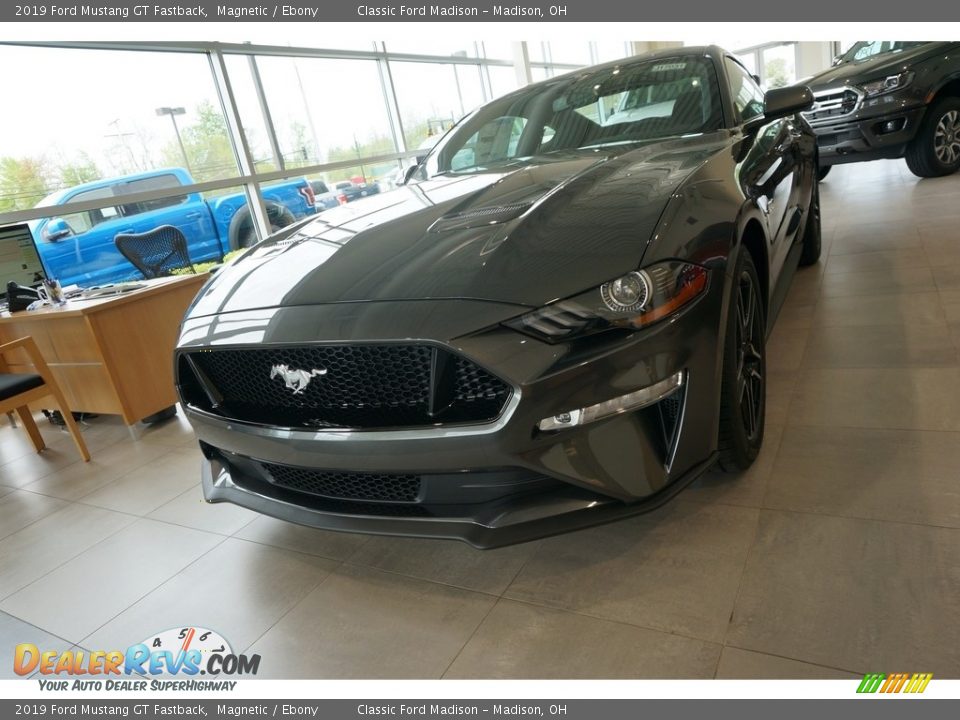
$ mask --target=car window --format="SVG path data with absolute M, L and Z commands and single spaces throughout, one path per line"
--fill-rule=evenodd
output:
M 480 165 L 487 165 L 516 157 L 518 145 L 523 131 L 527 123 L 527 118 L 504 116 L 495 119 L 485 124 L 467 140 L 463 147 L 455 153 L 451 161 L 451 170 L 460 171 Z
M 674 136 L 711 132 L 723 127 L 718 78 L 711 59 L 697 54 L 629 61 L 574 73 L 533 85 L 494 101 L 464 119 L 437 144 L 417 173 L 420 178 L 446 172 L 480 172 L 498 163 L 514 162 L 540 154 L 646 141 Z
M 732 99 L 739 121 L 744 122 L 764 113 L 764 93 L 745 69 L 737 62 L 727 57 L 725 63 L 729 80 Z
M 113 186 L 115 195 L 122 196 L 122 195 L 156 190 L 181 187 L 181 183 L 175 175 L 167 173 L 133 180 Z M 181 204 L 188 200 L 188 196 L 184 194 L 133 203 L 126 203 L 121 206 L 122 214 L 127 217 Z

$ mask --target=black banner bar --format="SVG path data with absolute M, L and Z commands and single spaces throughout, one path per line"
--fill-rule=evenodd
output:
M 214 0 L 141 2 L 122 0 L 84 2 L 39 0 L 31 3 L 1 3 L 0 18 L 1 22 L 315 22 L 616 22 L 788 22 L 811 21 L 848 22 L 960 22 L 960 3 L 937 0 L 913 0 L 909 3 L 878 0 L 869 3 L 850 0 L 805 0 L 801 3 L 774 3 L 767 0 L 739 0 L 735 2 L 718 2 L 714 0 L 686 0 L 682 3 L 620 0 L 521 0 L 515 3 L 480 0 L 428 3 L 411 0 L 402 3 L 395 0 L 344 1 L 292 0 L 285 2 L 250 0 Z

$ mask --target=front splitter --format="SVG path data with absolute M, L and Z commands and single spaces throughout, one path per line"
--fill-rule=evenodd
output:
M 457 506 L 457 515 L 403 517 L 338 513 L 318 510 L 243 487 L 243 479 L 233 477 L 231 468 L 219 458 L 204 459 L 202 465 L 202 483 L 205 499 L 210 503 L 227 502 L 282 520 L 318 529 L 367 534 L 460 540 L 480 549 L 501 547 L 603 524 L 652 511 L 662 506 L 709 469 L 717 461 L 715 454 L 652 495 L 632 503 L 627 503 L 582 491 L 571 486 L 543 493 L 513 497 L 498 503 L 479 506 L 470 511 L 469 506 Z

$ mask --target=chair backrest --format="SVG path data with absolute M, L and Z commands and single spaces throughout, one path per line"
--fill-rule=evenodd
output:
M 115 245 L 122 255 L 126 258 L 148 279 L 169 275 L 175 269 L 188 267 L 193 268 L 188 252 L 186 238 L 178 228 L 170 225 L 164 225 L 144 233 L 134 234 L 118 234 L 115 238 Z

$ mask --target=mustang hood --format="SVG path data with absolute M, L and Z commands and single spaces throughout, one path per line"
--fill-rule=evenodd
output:
M 290 234 L 262 242 L 213 278 L 190 310 L 191 317 L 259 308 L 354 302 L 441 299 L 472 299 L 534 307 L 589 289 L 637 267 L 667 201 L 684 178 L 727 141 L 725 132 L 710 135 L 535 158 L 470 175 L 445 175 L 330 210 Z

